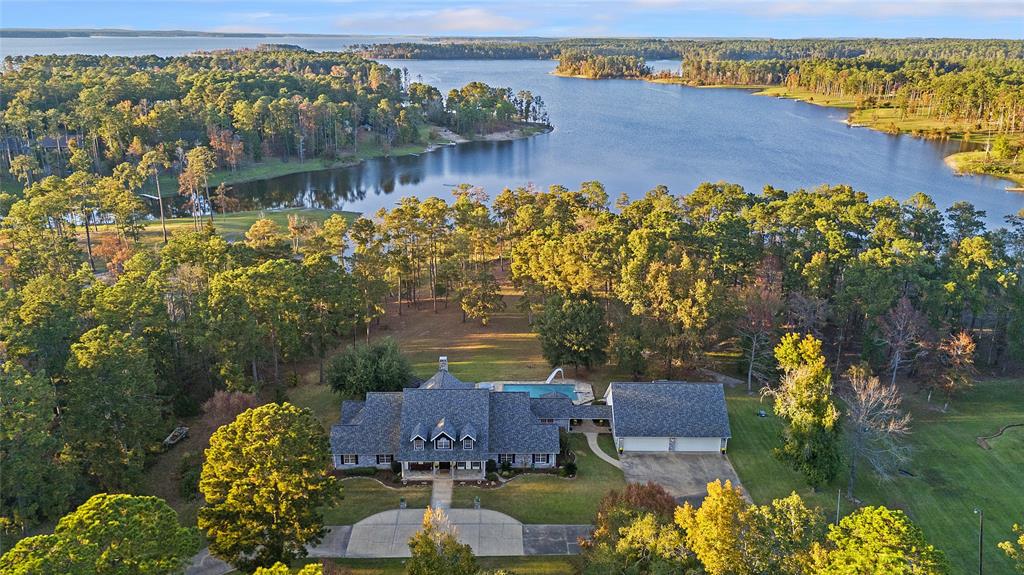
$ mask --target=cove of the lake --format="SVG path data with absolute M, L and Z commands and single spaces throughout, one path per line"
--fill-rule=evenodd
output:
M 1004 216 L 1024 209 L 1024 194 L 1005 191 L 1009 183 L 993 177 L 956 176 L 942 159 L 960 148 L 961 144 L 890 135 L 845 124 L 846 111 L 794 101 L 753 95 L 747 90 L 694 88 L 625 80 L 585 80 L 552 76 L 553 61 L 385 61 L 388 65 L 408 69 L 410 79 L 435 85 L 444 93 L 475 79 L 496 86 L 530 90 L 545 100 L 554 130 L 549 133 L 510 142 L 476 142 L 441 148 L 422 155 L 375 159 L 353 167 L 296 174 L 234 185 L 233 195 L 248 209 L 306 206 L 369 212 L 394 205 L 398 198 L 407 195 L 450 197 L 453 185 L 467 183 L 482 187 L 493 196 L 504 188 L 532 184 L 541 188 L 556 184 L 572 188 L 589 179 L 602 182 L 613 199 L 623 193 L 635 198 L 661 183 L 676 193 L 686 193 L 705 180 L 735 182 L 756 193 L 766 185 L 790 190 L 828 184 L 848 184 L 874 198 L 890 195 L 902 201 L 918 191 L 928 193 L 942 208 L 962 199 L 987 212 L 989 224 L 1000 225 Z M 150 53 L 147 42 L 164 39 L 133 39 L 130 50 L 118 44 L 120 52 Z M 89 39 L 75 39 L 80 52 L 95 53 L 103 48 L 89 47 Z M 249 39 L 249 43 L 274 42 L 303 44 L 304 39 Z M 656 62 L 655 68 L 673 68 L 677 62 Z M 330 49 L 325 44 L 309 48 Z

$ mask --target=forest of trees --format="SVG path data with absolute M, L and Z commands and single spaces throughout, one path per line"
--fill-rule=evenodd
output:
M 433 42 L 381 44 L 359 46 L 353 49 L 367 57 L 390 59 L 556 59 L 562 51 L 573 50 L 602 55 L 633 55 L 648 59 L 745 60 L 784 60 L 858 58 L 893 60 L 920 59 L 936 59 L 953 61 L 1019 59 L 1024 58 L 1024 41 L 1011 40 L 935 39 L 692 39 L 610 38 L 525 39 L 521 40 L 499 39 L 440 39 Z
M 2 476 L 4 530 L 13 534 L 57 517 L 96 491 L 126 489 L 136 485 L 150 448 L 172 427 L 172 417 L 191 413 L 217 389 L 249 391 L 286 382 L 296 360 L 322 358 L 341 343 L 367 337 L 393 300 L 402 307 L 459 305 L 468 319 L 483 321 L 504 307 L 495 274 L 506 267 L 530 318 L 551 305 L 599 326 L 603 311 L 609 358 L 627 372 L 671 375 L 707 364 L 710 350 L 739 348 L 742 371 L 760 388 L 777 368 L 792 369 L 793 384 L 820 382 L 803 364 L 838 366 L 863 359 L 886 377 L 916 373 L 948 402 L 969 383 L 974 366 L 999 371 L 1024 358 L 1024 215 L 1006 217 L 1007 228 L 985 229 L 984 214 L 962 201 L 943 212 L 923 193 L 901 203 L 887 197 L 874 200 L 844 185 L 788 192 L 768 187 L 757 195 L 732 184 L 705 184 L 680 197 L 660 186 L 634 201 L 621 197 L 613 208 L 602 185 L 590 181 L 577 189 L 507 189 L 491 199 L 481 190 L 462 185 L 452 199 L 403 197 L 395 208 L 350 221 L 336 214 L 321 225 L 296 219 L 284 231 L 269 220 L 258 220 L 239 243 L 226 243 L 208 223 L 171 235 L 166 245 L 149 249 L 125 228 L 125 247 L 109 265 L 111 279 L 99 279 L 89 269 L 88 243 L 77 198 L 53 176 L 31 185 L 0 224 L 0 381 L 5 408 L 18 432 L 0 440 L 7 472 Z M 775 357 L 785 330 L 814 336 L 821 350 Z M 565 359 L 583 367 L 603 361 L 603 352 Z M 553 311 L 541 316 L 541 326 L 565 325 Z M 545 351 L 559 354 L 556 336 Z
M 593 79 L 612 78 L 643 78 L 651 75 L 651 68 L 646 65 L 642 57 L 623 55 L 598 55 L 585 52 L 571 50 L 560 53 L 555 73 L 560 75 L 581 77 Z
M 885 60 L 862 57 L 854 59 L 760 60 L 715 60 L 688 58 L 683 61 L 679 78 L 686 83 L 696 85 L 778 85 L 833 97 L 856 98 L 858 107 L 890 107 L 898 109 L 902 115 L 922 116 L 939 120 L 965 121 L 976 124 L 976 130 L 991 130 L 997 133 L 1024 132 L 1024 59 L 972 60 L 965 63 L 952 60 L 915 59 L 907 60 Z
M 335 159 L 358 154 L 358 146 L 367 143 L 385 148 L 425 140 L 424 127 L 430 122 L 470 135 L 506 127 L 511 122 L 548 122 L 542 99 L 525 90 L 517 92 L 474 82 L 443 97 L 436 88 L 408 81 L 407 74 L 348 53 L 315 52 L 268 44 L 258 49 L 193 54 L 179 57 L 41 56 L 5 58 L 0 98 L 2 102 L 0 180 L 15 177 L 26 187 L 48 176 L 67 177 L 74 173 L 116 177 L 116 184 L 134 191 L 159 174 L 183 175 L 195 159 L 193 174 L 202 177 L 182 183 L 182 192 L 205 202 L 205 176 L 212 168 L 233 169 L 274 156 L 285 161 L 313 158 Z M 0 216 L 16 198 L 10 193 L 0 199 Z M 197 148 L 206 148 L 208 153 L 189 155 Z M 142 177 L 126 177 L 132 170 Z

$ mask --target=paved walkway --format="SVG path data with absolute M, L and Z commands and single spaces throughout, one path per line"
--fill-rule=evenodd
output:
M 449 478 L 435 478 L 432 484 L 431 503 L 431 507 L 447 510 L 451 508 L 451 504 L 453 491 L 453 480 Z
M 604 461 L 617 468 L 622 469 L 622 465 L 620 461 L 610 456 L 598 445 L 597 440 L 598 434 L 594 432 L 585 432 L 584 435 L 586 436 L 588 444 L 592 452 L 598 457 Z
M 592 527 L 588 525 L 525 525 L 507 515 L 489 510 L 451 509 L 447 513 L 459 541 L 470 545 L 476 556 L 570 555 L 579 554 L 578 538 L 588 536 Z M 368 558 L 409 557 L 408 541 L 421 527 L 425 508 L 385 511 L 371 516 L 351 526 L 330 526 L 320 545 L 309 548 L 309 556 L 314 558 L 335 557 Z M 192 564 L 186 571 L 186 575 L 225 575 L 234 569 L 229 565 L 210 556 L 205 548 L 193 560 Z

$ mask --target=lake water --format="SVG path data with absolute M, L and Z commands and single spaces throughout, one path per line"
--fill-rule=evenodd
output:
M 942 159 L 960 149 L 958 143 L 928 141 L 905 136 L 894 136 L 845 124 L 846 111 L 787 100 L 756 96 L 745 90 L 700 89 L 625 80 L 593 81 L 552 76 L 553 61 L 385 61 L 389 65 L 408 69 L 410 77 L 436 86 L 444 92 L 473 80 L 535 92 L 546 101 L 554 132 L 511 142 L 478 142 L 447 147 L 421 155 L 368 161 L 356 167 L 291 175 L 234 186 L 234 193 L 246 208 L 319 207 L 369 212 L 393 205 L 401 195 L 438 196 L 450 200 L 452 187 L 463 182 L 482 187 L 493 196 L 503 188 L 531 184 L 543 188 L 557 183 L 572 188 L 587 180 L 602 181 L 613 199 L 623 192 L 634 199 L 660 183 L 677 193 L 689 192 L 703 181 L 730 181 L 756 192 L 768 184 L 789 190 L 825 184 L 848 184 L 877 198 L 888 194 L 902 200 L 917 192 L 929 193 L 942 208 L 963 199 L 988 213 L 989 224 L 1001 224 L 1003 216 L 1024 209 L 1024 194 L 1005 191 L 1007 181 L 989 177 L 955 176 Z M 276 38 L 272 39 L 202 38 L 76 38 L 72 39 L 30 39 L 35 50 L 128 53 L 181 53 L 189 50 L 273 42 L 297 44 L 314 49 L 328 49 L 343 45 L 341 39 Z M 25 53 L 26 47 L 10 44 L 24 39 L 3 39 L 3 53 Z M 676 62 L 654 62 L 654 68 L 674 69 Z M 347 43 L 368 43 L 370 38 L 348 38 Z
M 745 90 L 700 89 L 625 80 L 592 81 L 551 76 L 552 61 L 386 61 L 389 65 L 408 68 L 410 78 L 438 86 L 443 92 L 474 80 L 531 91 L 544 97 L 555 131 L 513 142 L 478 142 L 447 147 L 418 156 L 376 160 L 351 168 L 290 175 L 235 187 L 251 207 L 315 206 L 367 212 L 393 205 L 401 195 L 451 197 L 451 188 L 462 182 L 480 186 L 493 195 L 502 189 L 531 183 L 541 188 L 556 184 L 572 188 L 589 179 L 602 181 L 613 199 L 623 192 L 634 199 L 660 183 L 681 194 L 706 181 L 730 180 L 756 192 L 768 184 L 789 190 L 823 184 L 849 184 L 875 198 L 890 195 L 902 200 L 919 191 L 930 194 L 942 208 L 958 200 L 969 200 L 989 214 L 989 223 L 1000 224 L 1003 216 L 1024 209 L 1024 194 L 1004 191 L 1008 182 L 990 177 L 956 177 L 943 161 L 945 155 L 959 150 L 959 143 L 929 141 L 847 126 L 844 111 L 788 100 L 756 96 Z

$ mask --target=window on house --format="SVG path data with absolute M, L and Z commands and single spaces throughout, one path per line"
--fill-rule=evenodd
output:
M 439 450 L 450 450 L 452 447 L 452 443 L 450 439 L 446 437 L 442 436 L 437 438 L 435 442 L 435 448 Z
M 499 464 L 507 463 L 511 464 L 515 462 L 515 458 L 514 454 L 498 454 L 497 460 Z
M 540 421 L 541 424 L 550 424 L 554 423 L 555 420 L 550 418 L 541 418 Z
M 474 447 L 474 443 L 473 439 L 469 438 L 464 438 L 462 441 L 462 448 L 465 450 L 472 450 Z
M 393 455 L 389 454 L 383 454 L 377 456 L 377 464 L 389 464 L 393 462 Z
M 358 463 L 358 458 L 356 454 L 345 454 L 342 456 L 344 465 L 354 465 Z
M 414 450 L 418 451 L 422 451 L 424 448 L 424 440 L 420 438 L 416 438 L 415 440 L 414 438 Z
M 548 464 L 550 461 L 550 454 L 533 454 L 533 463 L 538 464 L 536 463 Z

